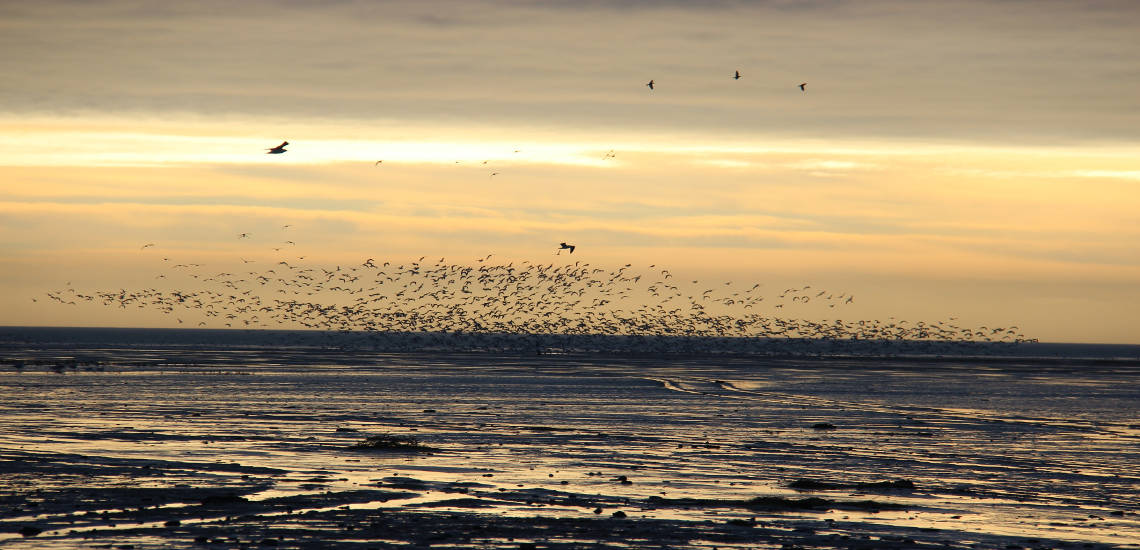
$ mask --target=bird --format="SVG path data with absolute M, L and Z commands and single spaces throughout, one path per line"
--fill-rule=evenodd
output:
M 739 80 L 741 77 L 741 75 L 739 71 L 737 71 L 739 70 L 735 71 L 734 80 Z
M 560 251 L 564 249 L 568 249 L 572 255 L 576 247 L 575 245 L 571 245 L 561 241 L 559 249 L 559 253 L 560 255 Z
M 269 149 L 267 149 L 267 154 L 280 154 L 286 152 L 285 146 L 289 145 L 289 141 L 284 141 L 279 145 Z
M 646 85 L 647 86 L 652 90 L 654 89 L 654 80 L 651 79 Z
M 801 90 L 802 91 L 806 91 L 806 89 L 805 88 L 807 83 L 805 82 L 798 85 L 798 86 Z
M 380 165 L 383 161 L 384 160 L 379 160 L 374 163 L 374 166 L 376 166 Z
M 155 246 L 155 244 L 153 243 L 148 243 L 144 245 L 139 249 L 146 249 L 146 248 Z
M 242 233 L 238 235 L 239 240 L 240 239 L 243 238 L 247 238 L 249 237 L 248 233 Z

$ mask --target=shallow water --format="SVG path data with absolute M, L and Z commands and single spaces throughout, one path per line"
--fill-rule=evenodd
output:
M 1081 364 L 964 360 L 804 358 L 639 358 L 360 354 L 355 363 L 339 354 L 330 362 L 319 352 L 83 348 L 63 350 L 11 349 L 7 355 L 61 361 L 83 356 L 88 363 L 56 369 L 49 362 L 0 371 L 0 542 L 15 547 L 87 547 L 91 538 L 143 548 L 182 545 L 182 538 L 161 536 L 164 518 L 202 500 L 202 490 L 229 490 L 267 508 L 257 509 L 259 521 L 284 525 L 302 515 L 430 512 L 591 521 L 621 510 L 632 520 L 661 520 L 696 526 L 737 519 L 775 530 L 818 536 L 858 533 L 967 547 L 1020 541 L 1140 547 L 1140 387 L 1135 363 Z M 347 449 L 371 434 L 414 435 L 437 453 L 362 452 Z M 747 507 L 740 502 L 762 496 L 835 501 L 818 509 Z M 216 524 L 229 514 L 196 512 L 179 529 Z M 732 547 L 731 541 L 692 538 L 671 547 Z M 837 485 L 805 492 L 788 486 L 799 478 Z M 884 489 L 860 484 L 909 479 L 914 489 Z M 45 533 L 26 538 L 14 533 L 23 525 L 40 525 Z M 550 533 L 545 542 L 574 546 L 572 535 Z M 89 500 L 67 505 L 64 496 L 81 489 Z

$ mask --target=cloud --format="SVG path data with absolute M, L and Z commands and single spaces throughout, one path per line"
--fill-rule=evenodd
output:
M 1078 170 L 1070 173 L 1070 176 L 1082 178 L 1102 178 L 1113 179 L 1140 180 L 1140 170 Z
M 879 137 L 1004 142 L 1136 141 L 1139 133 L 1134 104 L 1140 81 L 1124 51 L 1139 44 L 1134 32 L 1140 10 L 1128 2 L 1099 2 L 1095 9 L 1064 2 L 962 2 L 953 4 L 898 2 L 723 2 L 712 8 L 686 3 L 597 2 L 572 8 L 544 3 L 456 2 L 441 10 L 436 4 L 351 2 L 313 4 L 272 2 L 157 4 L 117 1 L 96 3 L 39 2 L 9 9 L 0 38 L 0 69 L 8 76 L 0 101 L 12 113 L 195 113 L 211 117 L 235 115 L 363 122 L 390 119 L 458 124 L 575 128 L 603 133 L 628 128 L 789 137 Z M 740 21 L 758 21 L 747 33 L 734 32 Z M 652 94 L 642 85 L 652 77 L 661 85 Z M 745 75 L 737 82 L 728 77 L 737 69 Z M 808 80 L 807 93 L 795 87 Z

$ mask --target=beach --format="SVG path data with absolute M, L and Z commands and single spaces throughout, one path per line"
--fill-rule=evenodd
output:
M 314 346 L 264 345 L 263 335 L 209 345 L 175 330 L 156 337 L 86 338 L 81 330 L 36 333 L 6 331 L 0 363 L 0 547 L 28 548 L 1140 548 L 1140 391 L 1135 348 L 1099 349 L 1022 344 L 996 355 L 959 355 L 695 354 L 399 352 Z

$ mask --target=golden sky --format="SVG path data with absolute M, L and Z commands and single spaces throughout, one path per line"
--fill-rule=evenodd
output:
M 174 326 L 169 318 L 95 307 L 67 307 L 31 299 L 70 283 L 88 289 L 152 287 L 166 257 L 230 269 L 247 261 L 273 263 L 287 239 L 290 253 L 318 265 L 357 264 L 366 258 L 444 257 L 461 264 L 493 253 L 502 261 L 565 262 L 554 250 L 562 240 L 578 245 L 574 259 L 606 266 L 657 264 L 694 279 L 783 285 L 814 284 L 859 295 L 846 318 L 960 319 L 977 324 L 1018 324 L 1026 335 L 1052 341 L 1140 343 L 1140 36 L 1140 5 L 1133 2 L 715 2 L 694 6 L 687 2 L 170 2 L 0 3 L 0 315 L 0 325 Z M 263 153 L 284 139 L 291 144 L 282 156 Z

